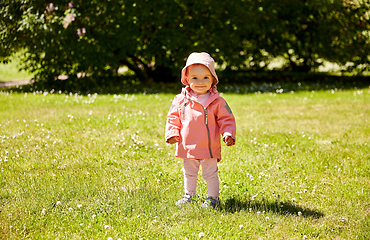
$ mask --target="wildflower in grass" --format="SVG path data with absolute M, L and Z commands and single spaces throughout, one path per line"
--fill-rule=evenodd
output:
M 257 194 L 251 197 L 251 201 L 254 201 L 255 199 L 258 195 L 258 192 Z
M 308 239 L 307 235 L 305 235 L 304 234 L 303 239 Z
M 77 205 L 77 208 L 80 208 L 78 209 L 82 208 L 82 205 Z
M 106 225 L 105 224 L 104 229 L 108 230 L 112 228 L 111 227 L 110 225 Z
M 41 215 L 45 215 L 46 211 L 46 209 L 44 207 L 41 212 Z
M 199 233 L 199 238 L 202 238 L 206 235 L 202 232 Z
M 242 229 L 245 227 L 243 225 L 239 225 L 239 228 Z
M 56 204 L 57 205 L 61 205 L 62 204 L 61 201 L 57 201 Z
M 92 216 L 92 219 L 95 219 L 96 217 L 96 215 L 94 213 Z
M 67 210 L 71 211 L 75 210 L 71 207 Z
M 302 216 L 302 212 L 299 211 L 297 214 L 298 216 Z

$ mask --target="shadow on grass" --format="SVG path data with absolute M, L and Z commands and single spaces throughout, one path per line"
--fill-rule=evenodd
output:
M 272 202 L 267 200 L 262 201 L 242 200 L 235 198 L 228 199 L 222 204 L 221 209 L 229 213 L 233 213 L 241 211 L 247 211 L 256 213 L 271 212 L 279 215 L 286 216 L 300 216 L 310 218 L 314 218 L 318 219 L 324 216 L 323 212 L 317 210 L 304 207 L 297 204 L 288 203 L 290 202 L 285 203 L 277 201 Z

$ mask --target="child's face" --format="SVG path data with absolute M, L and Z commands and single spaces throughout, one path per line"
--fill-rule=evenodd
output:
M 208 68 L 202 65 L 192 65 L 188 67 L 188 73 L 187 75 L 189 84 L 194 93 L 199 94 L 205 94 L 212 87 L 213 81 L 213 77 Z

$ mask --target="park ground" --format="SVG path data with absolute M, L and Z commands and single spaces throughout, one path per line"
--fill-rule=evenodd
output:
M 258 92 L 247 94 L 224 93 L 223 97 L 227 100 L 235 115 L 237 124 L 237 144 L 232 147 L 222 146 L 223 158 L 219 165 L 220 181 L 221 207 L 214 210 L 201 208 L 201 204 L 206 196 L 206 185 L 199 176 L 197 200 L 180 208 L 173 203 L 183 195 L 182 162 L 173 156 L 175 148 L 164 143 L 164 128 L 168 109 L 174 94 L 159 93 L 155 94 L 140 93 L 132 94 L 100 94 L 94 93 L 83 95 L 71 92 L 47 91 L 26 92 L 4 89 L 0 93 L 0 238 L 21 239 L 222 239 L 370 239 L 370 150 L 370 88 L 352 89 L 342 89 L 338 87 L 321 91 Z

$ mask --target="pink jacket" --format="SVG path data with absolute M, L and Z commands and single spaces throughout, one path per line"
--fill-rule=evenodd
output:
M 173 101 L 167 117 L 166 130 L 165 139 L 166 137 L 166 143 L 171 137 L 178 136 L 180 141 L 177 144 L 176 152 L 175 156 L 182 158 L 198 159 L 215 158 L 221 159 L 221 153 L 220 134 L 223 136 L 229 135 L 235 140 L 236 128 L 235 119 L 229 107 L 224 99 L 220 97 L 215 87 L 211 88 L 211 94 L 204 107 L 190 95 L 190 87 L 188 87 L 182 89 L 182 92 L 175 97 Z

